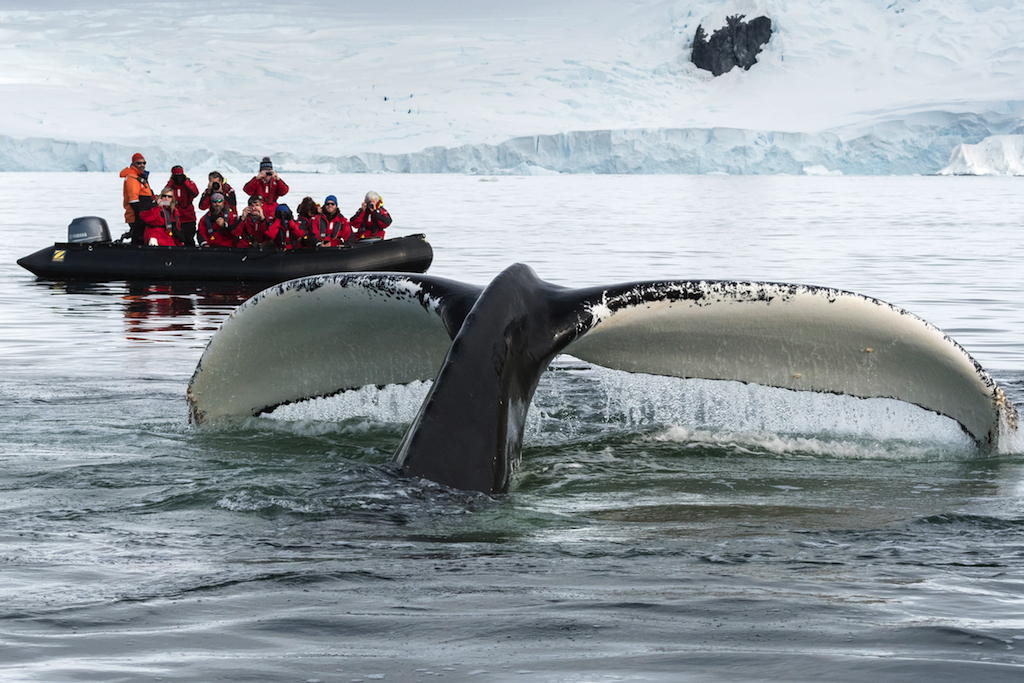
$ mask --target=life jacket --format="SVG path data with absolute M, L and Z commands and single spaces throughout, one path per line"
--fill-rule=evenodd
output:
M 151 239 L 156 239 L 159 246 L 178 246 L 182 245 L 180 229 L 180 218 L 176 210 L 172 210 L 158 205 L 141 212 L 140 217 L 145 224 L 144 244 L 148 245 Z
M 199 221 L 199 232 L 203 239 L 211 246 L 235 246 L 238 240 L 236 232 L 238 217 L 228 207 L 220 217 L 214 217 L 210 211 Z M 224 228 L 218 228 L 215 223 L 216 218 L 223 218 L 225 222 Z
M 275 220 L 268 229 L 268 234 L 272 229 L 275 233 L 274 240 L 276 246 L 280 249 L 286 251 L 292 250 L 302 246 L 302 239 L 306 234 L 297 221 L 294 219 L 282 222 L 279 218 Z
M 351 229 L 347 218 L 338 212 L 332 219 L 322 214 L 312 218 L 311 237 L 325 246 L 339 246 L 347 241 L 351 234 Z

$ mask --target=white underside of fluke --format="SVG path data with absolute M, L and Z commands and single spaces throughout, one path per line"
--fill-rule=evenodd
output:
M 674 281 L 609 287 L 601 297 L 580 298 L 580 320 L 593 319 L 563 352 L 595 364 L 624 371 L 692 378 L 733 380 L 789 389 L 902 400 L 953 418 L 980 443 L 996 443 L 1000 429 L 1016 429 L 1016 413 L 992 378 L 959 345 L 929 323 L 897 307 L 861 295 L 824 288 L 764 283 Z M 390 274 L 338 275 L 299 279 L 266 290 L 236 309 L 211 341 L 189 385 L 189 399 L 194 421 L 201 422 L 228 416 L 249 416 L 269 407 L 367 385 L 399 384 L 435 378 L 452 343 L 442 321 L 446 281 L 428 276 Z
M 451 342 L 439 315 L 436 302 L 419 299 L 420 287 L 413 279 L 400 276 L 362 276 L 338 275 L 314 277 L 287 282 L 259 293 L 234 311 L 210 342 L 189 384 L 188 397 L 194 422 L 252 415 L 269 407 L 367 385 L 401 384 L 435 378 Z
M 900 399 L 955 419 L 979 442 L 995 441 L 1001 414 L 1015 423 L 1013 409 L 987 372 L 959 345 L 931 324 L 898 307 L 860 295 L 832 289 L 780 284 L 711 281 L 641 285 L 620 292 L 592 307 L 597 322 L 564 352 L 598 365 L 633 372 L 693 378 L 733 380 L 795 390 L 836 393 L 866 398 L 881 397 Z M 687 289 L 691 297 L 672 300 L 673 290 Z

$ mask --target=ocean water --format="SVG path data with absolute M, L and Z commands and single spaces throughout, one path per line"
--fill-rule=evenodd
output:
M 537 390 L 516 485 L 508 495 L 484 496 L 394 477 L 387 465 L 427 386 L 369 388 L 282 409 L 230 428 L 197 430 L 187 423 L 185 388 L 203 348 L 226 315 L 255 291 L 233 286 L 40 282 L 15 264 L 16 258 L 64 238 L 67 222 L 79 215 L 103 215 L 120 230 L 120 181 L 115 174 L 0 174 L 0 681 L 705 681 L 1022 680 L 1024 671 L 1024 448 L 1015 441 L 1001 454 L 981 452 L 949 421 L 905 404 L 786 392 L 730 383 L 637 377 L 558 358 Z M 1020 178 L 630 176 L 473 177 L 292 175 L 293 197 L 335 195 L 353 212 L 365 190 L 378 190 L 396 219 L 392 234 L 426 233 L 436 250 L 432 274 L 483 284 L 513 261 L 526 262 L 551 282 L 578 286 L 665 277 L 766 280 L 833 286 L 875 296 L 910 310 L 948 332 L 993 374 L 1020 410 L 1024 401 L 1024 322 Z

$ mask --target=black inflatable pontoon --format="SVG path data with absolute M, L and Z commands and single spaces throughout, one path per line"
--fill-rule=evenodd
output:
M 280 282 L 306 276 L 338 272 L 383 271 L 402 272 L 425 272 L 431 264 L 433 251 L 423 234 L 357 243 L 352 246 L 308 249 L 283 252 L 269 249 L 213 247 L 142 247 L 111 241 L 105 220 L 93 217 L 77 218 L 69 227 L 69 242 L 55 244 L 18 260 L 18 264 L 40 277 L 53 280 L 222 281 L 257 282 Z

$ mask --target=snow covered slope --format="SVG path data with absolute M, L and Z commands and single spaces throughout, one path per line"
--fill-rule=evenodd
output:
M 934 173 L 947 164 L 954 147 L 993 135 L 1024 134 L 1024 0 L 633 0 L 517 0 L 513 2 L 382 0 L 373 3 L 294 1 L 104 3 L 104 8 L 82 0 L 4 0 L 0 19 L 0 170 L 117 170 L 140 148 L 158 171 L 179 160 L 193 171 L 214 166 L 248 169 L 266 153 L 295 170 L 469 172 L 660 172 L 801 173 L 805 168 L 848 173 Z M 688 62 L 690 42 L 699 23 L 712 32 L 731 14 L 771 16 L 775 33 L 754 68 L 713 78 Z

